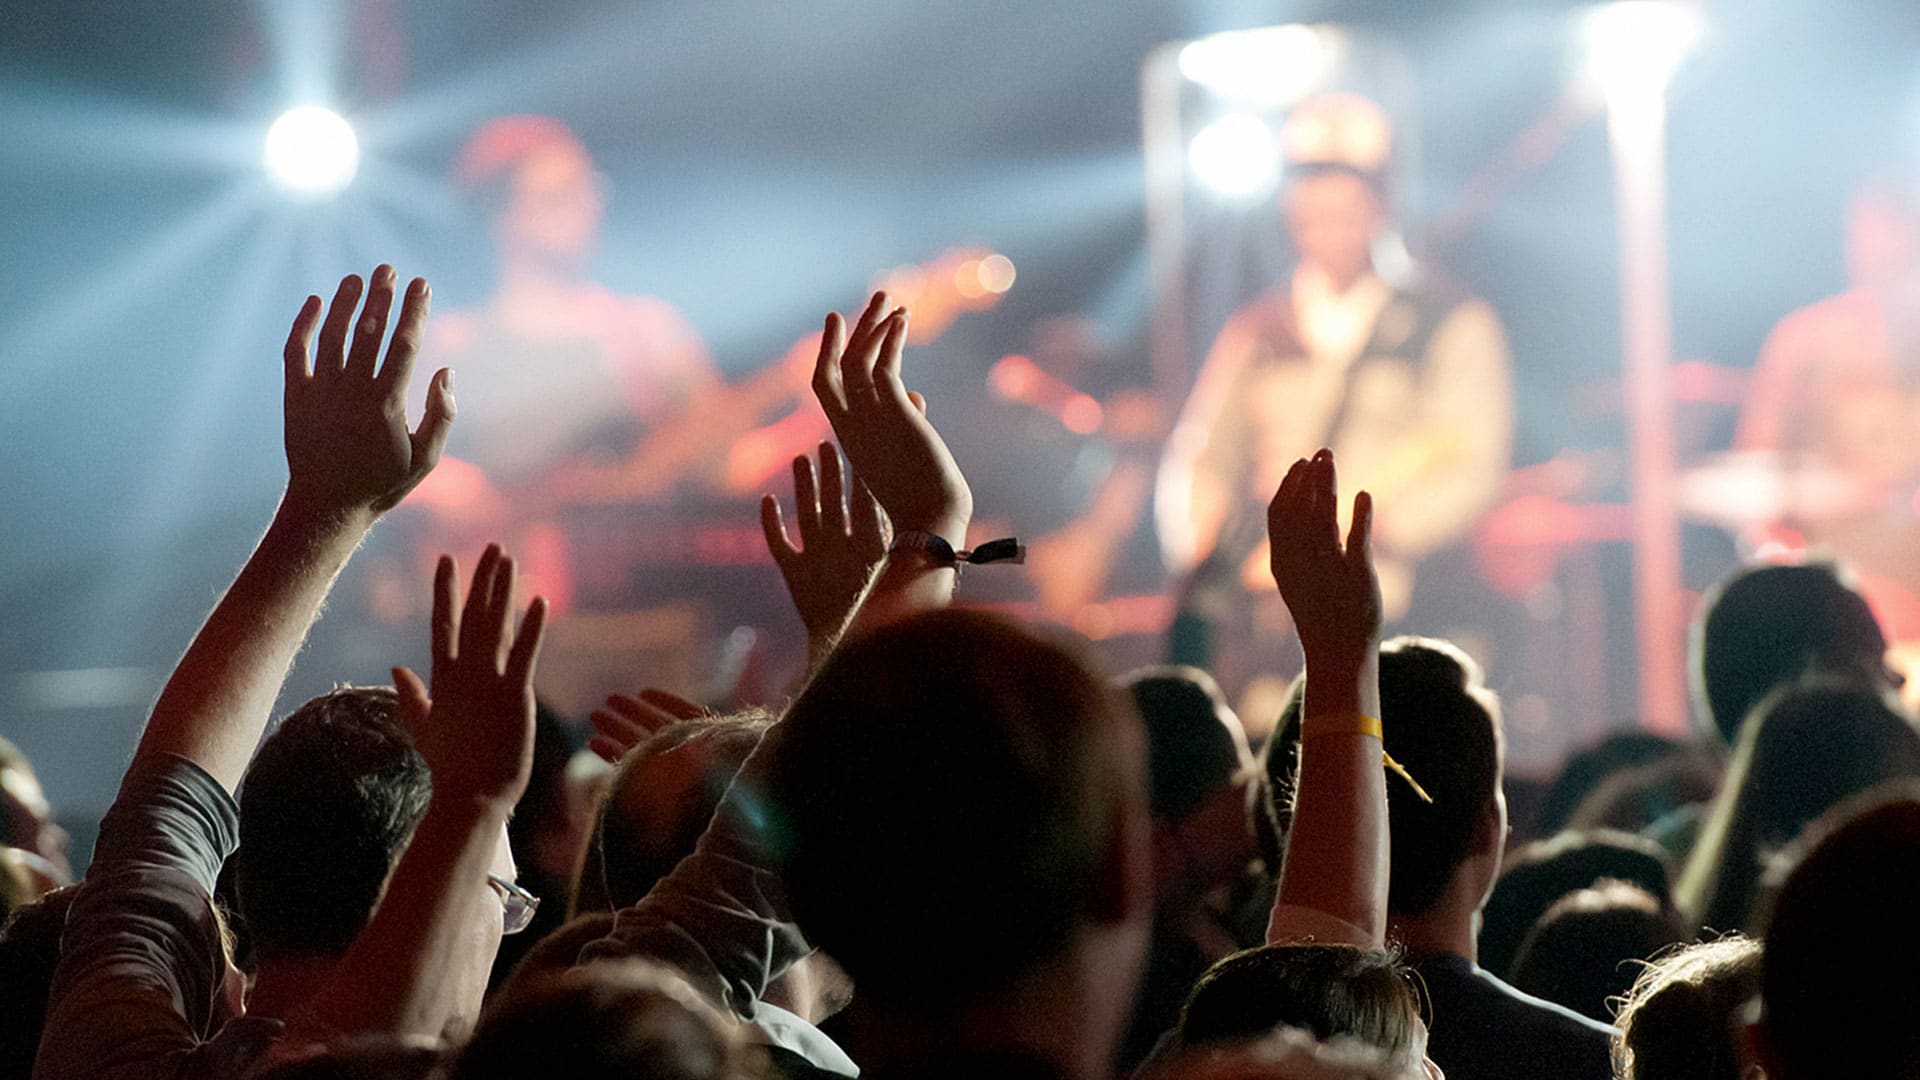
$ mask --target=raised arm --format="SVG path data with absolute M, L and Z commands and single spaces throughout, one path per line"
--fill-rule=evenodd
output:
M 203 626 L 164 689 L 141 739 L 138 758 L 173 752 L 196 763 L 230 792 L 236 788 L 265 727 L 285 676 L 333 582 L 378 515 L 393 506 L 434 467 L 455 415 L 450 371 L 435 374 L 424 419 L 414 432 L 406 428 L 405 396 L 429 307 L 430 289 L 423 278 L 410 282 L 384 363 L 378 361 L 397 282 L 391 266 L 376 269 L 357 323 L 354 317 L 365 287 L 357 275 L 343 279 L 321 322 L 321 300 L 311 295 L 298 314 L 285 347 L 285 442 L 290 480 L 279 510 L 256 550 Z
M 513 614 L 514 562 L 490 545 L 477 567 L 461 612 L 455 563 L 443 556 L 437 567 L 432 631 L 432 694 L 408 668 L 393 669 L 403 713 L 433 780 L 432 799 L 392 875 L 378 909 L 309 1003 L 295 1018 L 284 1045 L 291 1048 L 345 1034 L 440 1035 L 451 1026 L 476 1020 L 485 980 L 456 977 L 490 967 L 494 955 L 475 956 L 475 940 L 498 928 L 500 902 L 489 883 L 489 873 L 511 872 L 504 825 L 527 784 L 532 763 L 535 704 L 532 682 L 547 610 L 544 599 L 535 599 L 516 634 Z
M 790 538 L 778 498 L 770 493 L 762 497 L 761 514 L 766 543 L 808 634 L 809 670 L 818 666 L 836 644 L 861 601 L 887 551 L 888 525 L 876 499 L 856 476 L 850 484 L 843 481 L 841 457 L 832 443 L 821 443 L 817 475 L 813 460 L 803 455 L 793 460 L 795 516 L 801 543 L 797 548 Z
M 906 390 L 902 377 L 902 357 L 909 317 L 904 306 L 889 311 L 887 294 L 877 291 L 849 334 L 839 313 L 828 314 L 812 385 L 854 472 L 861 477 L 891 521 L 897 541 L 908 533 L 938 537 L 956 550 L 964 547 L 974 499 L 966 480 L 938 432 L 927 419 L 925 398 Z M 853 629 L 882 625 L 908 613 L 949 603 L 958 572 L 919 551 L 890 553 L 854 620 Z
M 1389 876 L 1389 833 L 1379 718 L 1378 661 L 1382 603 L 1367 544 L 1373 508 L 1366 492 L 1355 497 L 1351 528 L 1343 549 L 1337 526 L 1337 488 L 1332 454 L 1324 449 L 1310 461 L 1295 462 L 1268 509 L 1273 575 L 1300 635 L 1307 673 L 1296 802 L 1280 874 L 1280 886 L 1267 936 L 1273 944 L 1308 937 L 1377 948 L 1384 943 Z

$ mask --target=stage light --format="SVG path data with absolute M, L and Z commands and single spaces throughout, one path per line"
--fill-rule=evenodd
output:
M 1181 75 L 1222 97 L 1243 100 L 1259 108 L 1274 109 L 1290 105 L 1307 96 L 1323 81 L 1337 59 L 1340 42 L 1333 30 L 1297 24 L 1216 34 L 1190 42 L 1181 48 L 1176 59 Z
M 317 196 L 331 195 L 345 188 L 356 174 L 359 158 L 358 143 L 351 126 L 335 112 L 318 106 L 308 106 L 291 110 L 281 115 L 269 129 L 265 142 L 264 163 L 271 175 L 287 189 L 304 195 Z
M 1705 33 L 1704 18 L 1695 6 L 1673 0 L 1623 0 L 1593 10 L 1585 18 L 1586 79 L 1609 99 L 1623 94 L 1662 92 L 1683 60 L 1696 49 Z
M 1274 133 L 1265 121 L 1251 114 L 1234 114 L 1212 122 L 1195 134 L 1188 147 L 1188 163 L 1199 182 L 1217 195 L 1232 199 L 1243 199 L 1258 195 L 1270 189 L 1277 177 L 1279 162 Z
M 978 265 L 978 275 L 981 286 L 990 294 L 1004 294 L 1012 287 L 1016 278 L 1016 270 L 1011 260 L 1003 254 L 991 254 L 982 259 Z

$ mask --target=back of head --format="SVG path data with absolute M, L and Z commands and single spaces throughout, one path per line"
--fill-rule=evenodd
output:
M 1103 677 L 1075 652 L 1004 620 L 979 612 L 943 611 L 915 616 L 842 646 L 769 734 L 769 812 L 781 871 L 800 925 L 874 998 L 935 1010 L 994 995 L 1054 958 L 1084 925 L 1145 914 L 1108 908 L 1108 902 L 1141 885 L 1147 788 L 1138 721 Z M 939 942 L 939 971 L 930 974 L 922 939 Z
M 1920 1025 L 1914 1024 L 1912 995 L 1898 988 L 1920 964 L 1920 940 L 1906 930 L 1920 906 L 1920 789 L 1904 785 L 1897 797 L 1868 797 L 1840 808 L 1808 834 L 1811 846 L 1788 874 L 1775 899 L 1765 932 L 1761 979 L 1765 1037 L 1778 1067 L 1771 1080 L 1834 1076 L 1873 1080 L 1920 1075 Z
M 30 1076 L 41 1037 L 54 970 L 58 960 L 66 918 L 78 886 L 71 885 L 56 889 L 12 912 L 0 933 L 0 1079 L 23 1080 Z
M 1346 945 L 1263 946 L 1233 954 L 1212 965 L 1196 982 L 1183 1009 L 1178 1030 L 1179 1046 L 1189 1049 L 1235 1044 L 1262 1037 L 1283 1027 L 1305 1030 L 1319 1039 L 1350 1038 L 1395 1055 L 1414 1053 L 1420 1019 L 1420 997 L 1410 973 L 1392 953 Z
M 1880 626 L 1866 602 L 1831 562 L 1746 567 L 1716 585 L 1708 594 L 1692 642 L 1695 694 L 1722 740 L 1735 743 L 1742 722 L 1767 693 L 1814 670 L 1866 676 L 1882 671 L 1886 642 Z
M 737 1027 L 720 1019 L 683 980 L 663 967 L 639 961 L 592 964 L 526 983 L 486 1013 L 448 1071 L 448 1080 L 524 1080 L 529 1077 L 552 1076 L 580 1080 L 610 1080 L 643 1077 L 653 1080 L 728 1080 L 745 1076 L 745 1057 Z
M 1615 1069 L 1620 1080 L 1738 1080 L 1742 1075 L 1741 1055 L 1733 1033 L 1735 1019 L 1760 986 L 1761 952 L 1758 942 L 1735 935 L 1673 952 L 1647 965 L 1639 974 L 1620 1009 L 1617 1023 L 1622 1035 L 1616 1040 Z
M 343 688 L 308 702 L 288 717 L 261 746 L 248 770 L 240 796 L 240 843 L 235 881 L 241 913 L 254 947 L 265 962 L 288 956 L 341 954 L 365 925 L 379 899 L 392 866 L 424 812 L 431 793 L 431 778 L 399 716 L 397 697 L 390 688 Z
M 1509 977 L 1518 948 L 1530 930 L 1554 904 L 1567 895 L 1609 879 L 1626 882 L 1654 896 L 1664 908 L 1672 904 L 1666 855 L 1656 843 L 1627 833 L 1599 829 L 1593 832 L 1569 832 L 1524 846 L 1507 862 L 1482 912 L 1482 924 L 1478 943 L 1480 966 L 1503 977 Z
M 1121 680 L 1142 720 L 1147 738 L 1151 809 L 1155 821 L 1181 821 L 1215 795 L 1233 786 L 1254 763 L 1243 727 L 1210 674 L 1194 667 L 1157 667 L 1134 671 Z
M 610 911 L 635 904 L 694 849 L 737 771 L 757 745 L 770 720 L 759 711 L 734 716 L 680 721 L 664 728 L 631 749 L 619 764 L 603 802 L 583 872 L 601 875 Z
M 1676 890 L 1682 911 L 1695 925 L 1721 930 L 1751 927 L 1755 897 L 1766 860 L 1792 842 L 1815 819 L 1848 797 L 1895 778 L 1920 777 L 1920 735 L 1877 688 L 1860 682 L 1817 678 L 1782 687 L 1763 701 L 1743 728 L 1722 790 Z
M 1432 638 L 1402 637 L 1388 641 L 1381 647 L 1379 681 L 1385 748 L 1433 798 L 1431 804 L 1419 798 L 1408 785 L 1394 780 L 1387 785 L 1391 834 L 1390 912 L 1397 915 L 1423 915 L 1439 901 L 1460 865 L 1473 853 L 1478 829 L 1501 789 L 1501 751 L 1497 698 L 1485 686 L 1479 664 L 1451 643 Z M 1297 773 L 1298 711 L 1275 736 L 1276 745 L 1269 749 L 1269 775 L 1279 772 L 1275 795 L 1283 828 L 1289 818 L 1292 778 Z
M 1524 938 L 1514 962 L 1511 981 L 1519 989 L 1604 1023 L 1612 1021 L 1611 1002 L 1625 995 L 1633 983 L 1635 962 L 1647 960 L 1684 940 L 1676 914 L 1647 891 L 1625 882 L 1608 881 L 1567 895 L 1553 905 Z
M 1550 785 L 1539 810 L 1538 826 L 1540 835 L 1550 835 L 1568 827 L 1574 813 L 1589 794 L 1615 775 L 1675 755 L 1683 745 L 1664 737 L 1641 731 L 1619 731 L 1570 755 Z

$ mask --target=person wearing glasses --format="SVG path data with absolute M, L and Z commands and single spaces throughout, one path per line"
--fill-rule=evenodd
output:
M 373 524 L 435 466 L 455 409 L 446 370 L 433 376 L 424 421 L 408 431 L 403 402 L 430 296 L 424 279 L 410 283 L 384 363 L 379 356 L 398 279 L 388 266 L 343 280 L 324 321 L 318 296 L 303 304 L 286 346 L 285 438 L 290 480 L 274 522 L 192 643 L 157 701 L 68 914 L 34 1075 L 39 1078 L 220 1077 L 346 1035 L 438 1037 L 472 1024 L 502 935 L 525 927 L 538 901 L 518 886 L 505 825 L 531 771 L 534 707 L 531 682 L 547 608 L 536 598 L 516 632 L 512 597 L 516 566 L 495 546 L 482 555 L 463 605 L 454 560 L 443 557 L 435 575 L 431 687 L 403 667 L 394 669 L 396 688 L 343 688 L 304 704 L 260 742 L 287 671 L 338 574 Z M 230 961 L 227 929 L 213 897 L 216 878 L 238 847 L 235 880 L 253 968 L 244 978 Z

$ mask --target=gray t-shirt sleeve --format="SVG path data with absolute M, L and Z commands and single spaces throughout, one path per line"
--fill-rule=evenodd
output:
M 156 754 L 134 763 L 102 824 L 92 864 L 70 910 L 50 994 L 45 1029 L 34 1072 L 35 1079 L 175 1077 L 188 1068 L 194 1051 L 226 1017 L 218 1004 L 227 964 L 212 897 L 220 867 L 237 846 L 237 808 L 228 792 L 194 762 L 174 754 Z

